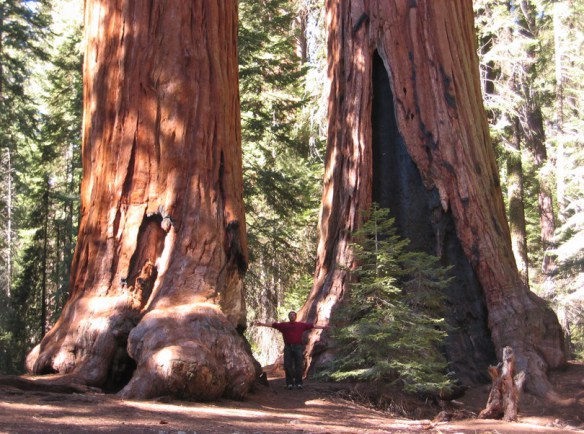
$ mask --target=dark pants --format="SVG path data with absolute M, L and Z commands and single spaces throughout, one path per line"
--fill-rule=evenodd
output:
M 304 346 L 299 344 L 297 345 L 285 345 L 284 350 L 284 364 L 286 376 L 286 385 L 302 385 L 304 354 Z

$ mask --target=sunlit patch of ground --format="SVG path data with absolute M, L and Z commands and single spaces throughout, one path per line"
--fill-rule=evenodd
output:
M 584 398 L 584 364 L 572 364 L 565 372 L 552 373 L 551 380 L 563 399 L 557 403 L 545 402 L 529 395 L 522 397 L 518 423 L 470 418 L 445 422 L 435 422 L 428 419 L 416 420 L 376 410 L 353 400 L 341 398 L 351 386 L 308 381 L 304 390 L 287 391 L 279 375 L 271 376 L 269 387 L 260 386 L 243 401 L 222 400 L 214 403 L 197 403 L 164 399 L 149 401 L 137 401 L 121 400 L 112 395 L 94 394 L 66 394 L 24 391 L 0 385 L 0 433 L 68 433 L 89 432 L 178 434 L 241 433 L 360 433 L 368 434 L 387 433 L 471 433 L 475 434 L 500 433 L 561 433 L 584 432 L 584 399 L 573 398 L 580 395 Z M 484 408 L 490 388 L 486 385 L 468 391 L 456 408 L 467 410 L 465 414 L 472 415 Z

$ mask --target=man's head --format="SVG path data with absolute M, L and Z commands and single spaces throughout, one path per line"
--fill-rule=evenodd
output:
M 297 313 L 293 311 L 290 311 L 288 315 L 289 321 L 291 322 L 295 322 L 297 317 Z

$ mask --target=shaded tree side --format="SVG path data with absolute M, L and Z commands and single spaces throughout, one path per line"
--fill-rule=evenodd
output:
M 487 322 L 487 310 L 481 286 L 463 251 L 457 236 L 451 213 L 441 211 L 437 189 L 427 190 L 416 166 L 405 146 L 404 140 L 398 129 L 394 109 L 394 98 L 386 68 L 379 54 L 375 52 L 373 57 L 372 74 L 373 95 L 372 112 L 372 138 L 373 156 L 372 200 L 383 208 L 389 208 L 396 221 L 396 225 L 401 236 L 410 240 L 409 249 L 438 256 L 444 265 L 452 265 L 453 280 L 446 290 L 448 305 L 446 316 L 451 327 L 446 344 L 448 358 L 460 381 L 470 384 L 488 380 L 487 369 L 496 357 Z
M 441 212 L 450 214 L 460 246 L 482 289 L 488 312 L 488 326 L 497 353 L 509 345 L 515 349 L 520 368 L 529 370 L 527 387 L 540 395 L 551 391 L 546 375 L 547 368 L 562 366 L 565 362 L 561 329 L 553 312 L 521 282 L 513 256 L 494 154 L 489 137 L 485 113 L 482 107 L 473 17 L 472 2 L 466 0 L 442 1 L 348 3 L 336 0 L 328 0 L 327 7 L 329 30 L 329 76 L 331 80 L 331 96 L 329 100 L 329 128 L 323 198 L 320 217 L 320 238 L 314 285 L 301 314 L 310 319 L 325 323 L 347 289 L 348 277 L 343 267 L 353 267 L 354 257 L 349 247 L 350 236 L 360 224 L 360 211 L 370 205 L 372 192 L 371 109 L 373 52 L 376 48 L 387 67 L 394 98 L 397 124 L 408 152 L 418 169 L 424 186 L 428 191 L 437 190 Z M 309 338 L 309 361 L 313 367 L 327 357 L 327 336 L 315 331 Z

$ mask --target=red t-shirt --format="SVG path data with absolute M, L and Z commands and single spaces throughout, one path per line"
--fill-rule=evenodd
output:
M 294 321 L 296 322 L 289 322 L 273 323 L 272 327 L 278 330 L 282 333 L 285 345 L 302 344 L 302 339 L 304 331 L 312 329 L 314 327 L 313 323 L 309 323 Z

